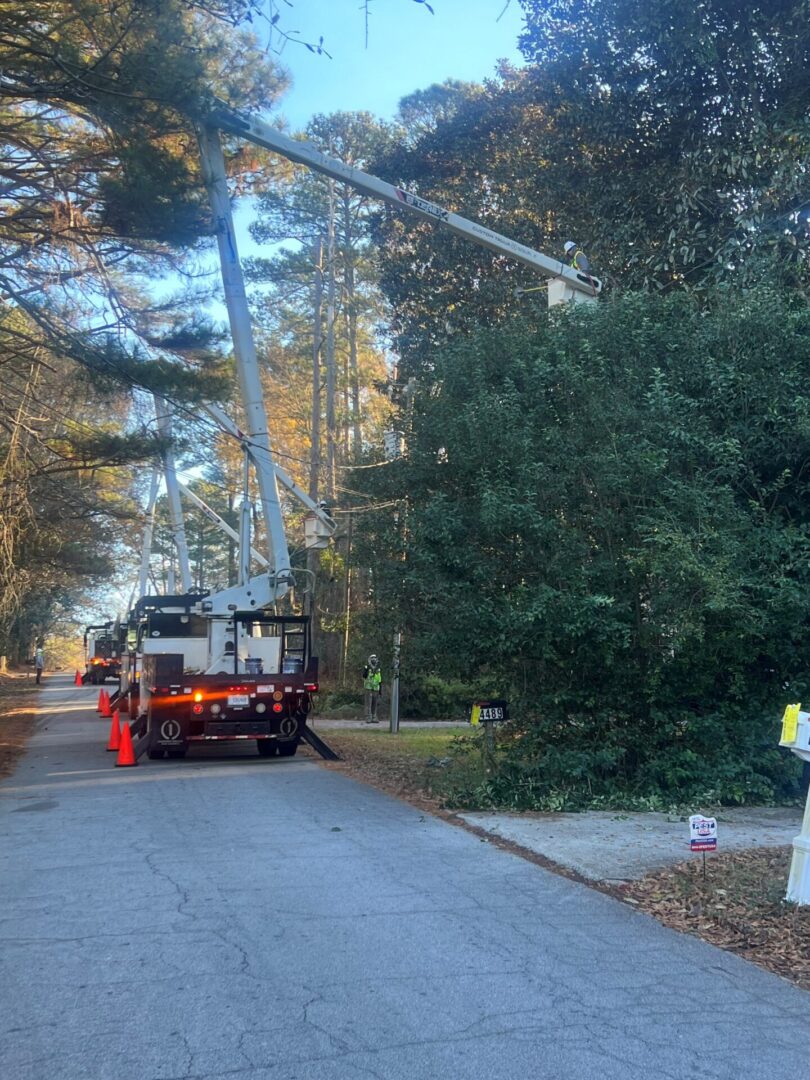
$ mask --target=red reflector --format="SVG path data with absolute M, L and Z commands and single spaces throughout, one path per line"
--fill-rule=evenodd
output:
M 200 704 L 194 704 L 192 708 L 192 712 L 197 715 L 201 714 L 203 711 L 203 706 Z
M 318 692 L 318 688 L 319 688 L 317 683 L 305 683 L 305 690 L 311 692 Z
M 274 703 L 272 707 L 274 712 L 279 713 L 283 710 L 283 707 L 281 703 Z

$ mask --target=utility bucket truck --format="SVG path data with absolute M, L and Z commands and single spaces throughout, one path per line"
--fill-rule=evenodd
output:
M 221 617 L 205 611 L 208 601 L 188 604 L 186 611 L 150 609 L 139 632 L 142 650 L 137 732 L 146 736 L 148 757 L 183 757 L 190 744 L 255 740 L 261 756 L 294 756 L 305 730 L 307 717 L 312 707 L 312 695 L 318 691 L 317 659 L 310 654 L 310 624 L 307 616 L 269 614 L 265 611 L 235 610 Z M 212 652 L 219 654 L 210 666 L 206 665 Z
M 166 598 L 143 596 L 146 575 L 142 564 L 142 598 L 136 606 L 136 640 L 131 659 L 138 688 L 137 715 L 132 729 L 150 758 L 182 757 L 191 743 L 255 740 L 261 756 L 293 756 L 303 737 L 327 756 L 335 756 L 305 725 L 318 684 L 317 659 L 311 655 L 309 617 L 285 613 L 296 581 L 291 565 L 278 488 L 279 472 L 272 456 L 258 364 L 234 232 L 222 151 L 215 131 L 200 131 L 201 154 L 216 230 L 244 420 L 241 429 L 209 407 L 228 433 L 238 438 L 244 452 L 244 486 L 239 534 L 238 584 L 206 596 L 188 594 Z M 251 578 L 251 505 L 248 480 L 251 467 L 255 474 L 268 551 L 257 559 L 263 571 Z M 324 546 L 335 525 L 322 508 L 280 477 L 321 524 L 306 541 L 315 547 Z M 165 468 L 167 490 L 178 489 L 174 468 Z M 176 519 L 181 526 L 178 491 Z M 169 432 L 165 408 L 160 414 Z
M 310 655 L 310 626 L 306 616 L 274 614 L 295 585 L 278 491 L 279 481 L 289 488 L 310 510 L 307 546 L 326 547 L 335 523 L 278 468 L 273 459 L 258 363 L 235 234 L 219 131 L 224 131 L 271 150 L 505 256 L 511 257 L 550 279 L 549 303 L 595 302 L 601 290 L 601 281 L 387 182 L 353 168 L 275 130 L 255 117 L 245 117 L 225 108 L 210 115 L 197 127 L 201 159 L 216 235 L 244 419 L 242 430 L 226 419 L 223 427 L 243 443 L 246 475 L 250 466 L 255 473 L 268 547 L 262 576 L 250 578 L 250 510 L 247 496 L 243 502 L 238 585 L 209 596 L 145 597 L 147 559 L 141 569 L 141 604 L 130 621 L 126 693 L 139 692 L 134 734 L 145 736 L 149 756 L 183 755 L 191 742 L 255 738 L 261 754 L 293 754 L 302 736 L 318 748 L 319 739 L 305 725 L 317 686 L 317 660 Z M 184 577 L 188 566 L 173 459 L 165 456 L 164 467 L 175 526 L 175 540 Z M 156 415 L 163 434 L 170 435 L 166 403 L 156 397 Z M 153 477 L 149 514 L 155 505 L 156 481 Z
M 183 493 L 239 547 L 238 584 L 222 591 L 156 595 L 142 594 L 133 607 L 125 624 L 126 650 L 118 696 L 128 701 L 134 734 L 150 758 L 183 757 L 191 743 L 255 740 L 261 756 L 293 756 L 304 737 L 324 756 L 334 756 L 305 725 L 317 688 L 317 659 L 311 655 L 309 618 L 301 615 L 275 613 L 279 600 L 286 595 L 292 582 L 292 571 L 271 572 L 269 560 L 250 545 L 251 505 L 248 486 L 249 450 L 245 448 L 244 492 L 239 533 L 167 471 L 165 483 Z M 317 536 L 307 538 L 307 546 L 323 546 L 335 523 L 288 479 L 285 484 L 318 520 Z M 151 541 L 151 522 L 144 533 L 140 585 L 145 590 Z M 178 497 L 174 534 L 183 535 L 184 526 Z M 225 429 L 244 441 L 237 428 L 224 418 Z M 266 572 L 250 578 L 251 561 Z
M 82 684 L 102 685 L 107 678 L 118 679 L 120 674 L 120 651 L 117 631 L 112 620 L 104 624 L 86 626 L 83 639 L 85 663 L 85 672 L 82 678 Z

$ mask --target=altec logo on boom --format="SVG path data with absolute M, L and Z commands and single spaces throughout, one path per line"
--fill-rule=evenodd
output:
M 403 202 L 415 208 L 440 220 L 446 221 L 449 216 L 449 212 L 436 204 L 422 198 L 397 187 L 396 192 L 397 197 Z

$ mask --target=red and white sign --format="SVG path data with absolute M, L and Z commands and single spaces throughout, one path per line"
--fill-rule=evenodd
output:
M 693 815 L 689 817 L 690 835 L 690 847 L 693 852 L 715 851 L 717 847 L 717 823 L 715 818 L 708 818 L 701 815 Z

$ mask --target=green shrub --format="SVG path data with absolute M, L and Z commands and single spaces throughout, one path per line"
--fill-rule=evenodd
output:
M 443 794 L 448 805 L 461 808 L 499 808 L 512 810 L 565 811 L 608 809 L 663 811 L 690 806 L 791 803 L 800 799 L 801 761 L 777 747 L 779 725 L 768 717 L 753 717 L 747 710 L 725 707 L 712 714 L 688 717 L 679 714 L 668 730 L 662 726 L 642 744 L 627 748 L 627 724 L 617 724 L 617 717 L 597 714 L 575 721 L 569 717 L 565 725 L 544 720 L 507 725 L 498 732 L 496 752 L 488 772 L 476 763 L 485 759 L 481 747 L 477 757 L 469 753 L 471 739 L 458 740 L 459 760 L 444 778 Z
M 748 295 L 717 292 L 695 297 L 627 295 L 585 310 L 579 306 L 458 336 L 430 356 L 431 385 L 416 392 L 407 458 L 366 478 L 379 500 L 407 499 L 407 539 L 384 518 L 369 516 L 358 544 L 372 570 L 381 640 L 392 625 L 402 630 L 404 670 L 442 674 L 417 679 L 409 692 L 416 714 L 445 716 L 467 707 L 484 672 L 495 673 L 484 694 L 508 697 L 521 721 L 502 737 L 498 769 L 467 797 L 512 806 L 589 805 L 594 799 L 768 801 L 795 797 L 799 766 L 778 748 L 778 721 L 786 703 L 810 694 L 810 304 L 765 287 Z
M 317 703 L 318 711 L 323 712 L 350 709 L 362 709 L 364 704 L 363 689 L 351 688 L 338 688 L 322 690 L 318 696 Z

